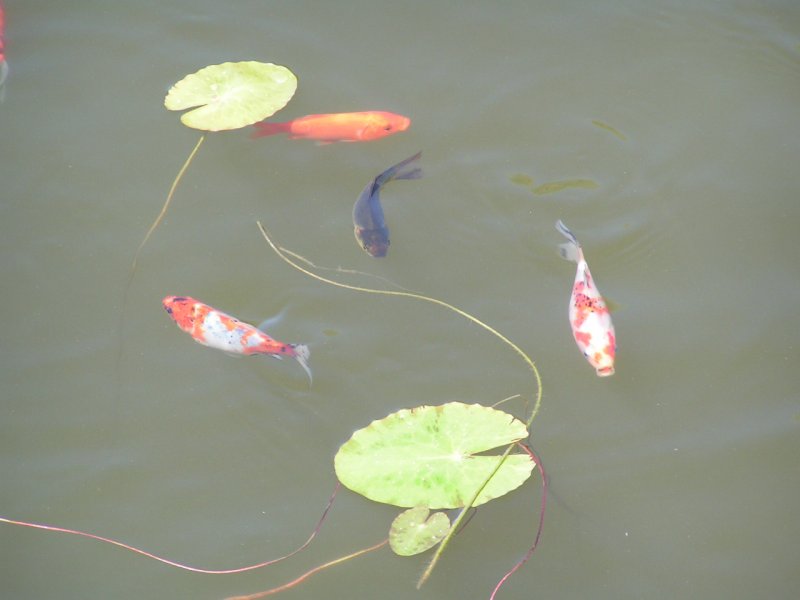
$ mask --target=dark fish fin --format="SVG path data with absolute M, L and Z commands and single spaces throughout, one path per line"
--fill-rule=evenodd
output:
M 421 167 L 414 167 L 406 171 L 399 172 L 395 175 L 394 179 L 404 179 L 408 180 L 413 179 L 420 179 L 423 175 L 423 171 Z
M 421 177 L 422 174 L 421 169 L 414 168 L 409 170 L 404 170 L 405 167 L 419 159 L 422 153 L 420 150 L 418 153 L 396 164 L 382 172 L 374 181 L 373 189 L 378 189 L 393 179 L 411 179 Z M 418 170 L 419 172 L 415 175 L 410 175 Z

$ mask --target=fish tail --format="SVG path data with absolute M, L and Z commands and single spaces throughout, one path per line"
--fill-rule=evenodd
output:
M 313 376 L 307 361 L 310 355 L 310 351 L 307 345 L 303 344 L 297 344 L 293 346 L 294 353 L 294 357 L 305 371 L 309 378 L 309 385 L 313 384 Z
M 423 176 L 423 172 L 422 168 L 418 167 L 413 168 L 406 171 L 400 172 L 395 175 L 394 179 L 418 179 Z
M 256 130 L 251 134 L 251 138 L 255 138 L 289 132 L 290 128 L 290 123 L 260 122 L 253 125 Z
M 380 187 L 395 179 L 416 179 L 422 177 L 422 168 L 415 166 L 405 170 L 405 168 L 417 160 L 421 157 L 422 151 L 394 165 L 379 175 L 375 181 L 375 186 Z
M 555 226 L 558 231 L 570 241 L 566 243 L 559 245 L 559 249 L 561 256 L 565 259 L 577 263 L 579 260 L 579 256 L 580 244 L 575 236 L 566 226 L 561 220 L 558 220 Z

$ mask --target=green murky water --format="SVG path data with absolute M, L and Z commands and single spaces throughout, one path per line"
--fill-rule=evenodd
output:
M 268 249 L 254 222 L 261 219 L 280 243 L 321 265 L 366 271 L 457 305 L 502 331 L 534 358 L 544 377 L 544 405 L 531 437 L 551 476 L 552 491 L 542 543 L 531 561 L 511 579 L 498 598 L 790 598 L 800 585 L 797 567 L 798 511 L 797 243 L 800 136 L 800 8 L 790 2 L 455 3 L 451 2 L 55 2 L 8 0 L 7 53 L 11 70 L 0 114 L 0 232 L 3 302 L 0 422 L 0 516 L 93 531 L 199 567 L 230 568 L 282 555 L 307 539 L 334 485 L 332 457 L 352 431 L 399 408 L 457 400 L 490 404 L 514 394 L 533 395 L 530 373 L 513 352 L 467 321 L 430 304 L 334 289 L 290 269 Z M 9 598 L 220 598 L 275 586 L 320 563 L 380 541 L 396 511 L 343 491 L 316 543 L 295 559 L 255 574 L 213 577 L 182 572 L 97 542 L 3 525 L 0 529 L 0 595 Z M 169 85 L 206 64 L 253 59 L 288 65 L 299 77 L 298 93 L 281 115 L 385 109 L 412 117 L 409 131 L 369 144 L 317 145 L 278 137 L 251 140 L 244 131 L 210 135 L 178 191 L 172 210 L 143 253 L 128 301 L 119 369 L 119 317 L 128 264 L 197 136 L 161 106 Z M 427 557 L 398 558 L 385 549 L 310 579 L 291 598 L 485 598 L 534 537 L 539 486 L 533 483 L 482 508 L 419 593 L 412 587 Z M 274 336 L 311 345 L 314 387 L 290 361 L 234 359 L 195 344 L 172 324 L 159 303 L 168 294 L 190 294 L 254 324 L 285 309 Z M 574 267 L 558 258 L 555 221 L 561 217 L 580 238 L 599 288 L 614 301 L 619 350 L 616 376 L 599 380 L 575 347 L 565 318 Z M 350 211 L 359 191 L 378 172 L 421 149 L 425 178 L 388 187 L 382 199 L 393 242 L 386 260 L 371 259 L 354 243 Z M 532 187 L 571 180 L 595 183 L 536 195 Z

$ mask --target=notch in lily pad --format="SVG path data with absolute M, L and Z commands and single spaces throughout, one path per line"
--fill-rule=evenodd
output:
M 507 456 L 501 467 L 492 475 L 502 459 L 500 455 L 476 455 L 526 438 L 528 434 L 525 425 L 508 413 L 481 405 L 453 402 L 438 406 L 422 406 L 398 411 L 359 430 L 339 449 L 334 460 L 337 477 L 346 487 L 372 500 L 401 507 L 458 508 L 465 506 L 483 484 L 482 490 L 472 505 L 477 506 L 514 490 L 530 477 L 534 463 L 527 454 L 512 454 Z

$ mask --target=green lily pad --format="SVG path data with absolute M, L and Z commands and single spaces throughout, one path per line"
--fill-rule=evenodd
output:
M 187 76 L 172 87 L 165 98 L 165 107 L 169 110 L 182 110 L 194 107 L 200 107 L 181 115 L 181 121 L 188 127 L 209 131 L 231 130 L 247 126 L 265 119 L 284 107 L 294 95 L 297 85 L 297 78 L 288 68 L 278 65 L 254 61 L 234 62 L 208 66 Z
M 498 465 L 499 455 L 474 455 L 527 437 L 528 433 L 524 424 L 505 412 L 475 404 L 471 405 L 453 402 L 438 406 L 424 406 L 398 411 L 355 432 L 336 454 L 335 467 L 337 477 L 346 487 L 372 500 L 402 507 L 455 508 L 464 506 Z M 534 464 L 527 454 L 512 454 L 482 490 L 474 505 L 479 505 L 519 487 L 531 474 Z
M 390 546 L 395 553 L 402 556 L 411 556 L 424 552 L 439 543 L 447 534 L 451 526 L 450 521 L 446 514 L 439 511 L 428 517 L 430 510 L 425 507 L 414 507 L 403 512 L 394 519 L 391 526 L 389 536 Z

